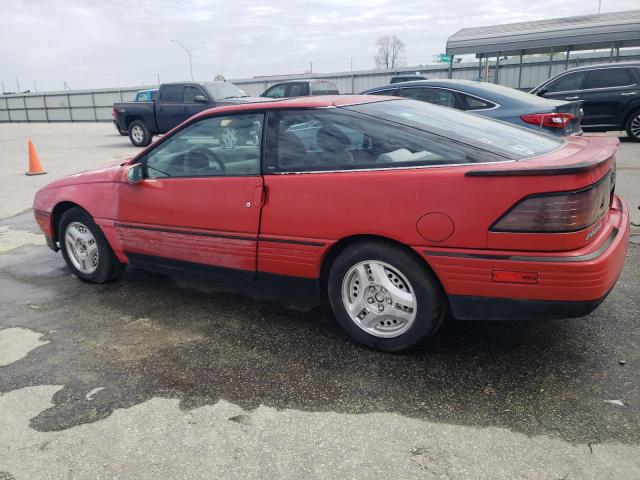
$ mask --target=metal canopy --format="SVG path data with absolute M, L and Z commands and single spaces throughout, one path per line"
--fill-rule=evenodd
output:
M 581 50 L 603 48 L 615 48 L 640 46 L 640 10 L 569 17 L 463 29 L 450 36 L 447 42 L 446 51 L 448 55 L 474 54 L 478 57 L 491 57 L 499 55 L 515 55 L 567 50 Z

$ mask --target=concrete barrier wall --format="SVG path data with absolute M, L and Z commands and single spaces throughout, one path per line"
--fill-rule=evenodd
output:
M 0 122 L 83 122 L 112 121 L 112 103 L 133 100 L 136 91 L 155 87 L 153 84 L 135 87 L 88 90 L 73 90 L 53 92 L 22 93 L 0 96 Z M 425 66 L 406 67 L 394 70 L 366 70 L 362 71 L 263 77 L 229 80 L 253 96 L 258 96 L 270 86 L 284 80 L 314 77 L 328 79 L 336 83 L 341 93 L 356 93 L 373 87 L 388 84 L 394 73 L 413 73 L 418 72 L 432 78 L 448 78 L 448 65 L 429 65 Z M 511 57 L 507 60 L 502 60 L 498 69 L 498 84 L 527 90 L 541 83 L 548 78 L 564 70 L 575 66 L 601 63 L 611 61 L 610 55 L 605 52 L 590 52 L 588 53 L 572 54 L 568 63 L 563 54 L 558 54 L 551 63 L 543 57 L 525 57 L 520 74 L 519 57 Z M 479 62 L 453 64 L 452 77 L 459 79 L 473 79 L 479 76 Z M 618 61 L 640 60 L 640 51 L 636 49 L 625 52 Z M 489 81 L 495 81 L 496 73 L 495 62 L 491 62 L 489 68 Z

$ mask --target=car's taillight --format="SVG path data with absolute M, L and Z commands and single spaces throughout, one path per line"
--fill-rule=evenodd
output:
M 491 231 L 504 232 L 558 232 L 571 232 L 584 229 L 592 225 L 606 213 L 610 204 L 610 192 L 612 175 L 610 173 L 597 183 L 587 188 L 570 192 L 557 192 L 532 195 L 524 198 L 505 214 L 491 227 Z
M 520 117 L 524 122 L 542 127 L 555 128 L 565 128 L 574 117 L 576 116 L 570 113 L 558 112 L 553 113 L 547 113 L 527 114 Z
M 112 109 L 112 117 L 115 118 L 117 114 L 117 110 L 114 106 Z

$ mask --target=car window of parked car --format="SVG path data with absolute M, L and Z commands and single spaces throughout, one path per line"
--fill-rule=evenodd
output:
M 153 179 L 180 177 L 236 176 L 259 175 L 260 169 L 262 127 L 264 115 L 254 113 L 207 118 L 197 121 L 172 135 L 161 143 L 146 156 L 146 177 Z
M 496 106 L 495 104 L 485 100 L 458 92 L 458 95 L 461 101 L 462 105 L 462 109 L 467 111 L 472 110 L 476 110 L 487 109 L 492 108 Z
M 312 95 L 339 95 L 339 91 L 335 83 L 327 81 L 320 81 L 318 82 L 313 82 L 311 85 L 311 91 Z
M 287 85 L 283 84 L 281 85 L 277 85 L 270 88 L 263 94 L 264 97 L 273 98 L 285 98 L 286 86 Z
M 186 86 L 184 89 L 183 99 L 183 103 L 189 103 L 187 104 L 195 103 L 194 98 L 195 96 L 200 95 L 204 96 L 204 93 L 199 88 L 192 86 Z
M 409 100 L 388 100 L 351 106 L 342 108 L 362 113 L 403 125 L 413 127 L 438 136 L 444 138 L 499 155 L 503 158 L 517 160 L 545 154 L 557 149 L 564 144 L 564 140 L 517 126 L 452 109 L 445 109 L 428 103 Z M 494 161 L 492 158 L 484 161 Z
M 182 94 L 184 87 L 181 85 L 167 85 L 162 88 L 160 100 L 165 103 L 180 103 L 182 100 Z
M 547 84 L 544 88 L 546 92 L 558 92 L 578 90 L 581 89 L 585 73 L 584 71 L 578 71 L 565 74 Z
M 376 95 L 389 96 L 393 96 L 395 89 L 387 89 L 385 90 L 380 90 L 373 92 L 367 93 L 370 95 Z
M 214 82 L 212 83 L 204 83 L 203 86 L 208 92 L 211 97 L 216 100 L 223 100 L 231 98 L 237 98 L 248 97 L 248 94 L 233 84 L 229 82 Z
M 289 92 L 287 96 L 291 97 L 306 96 L 307 94 L 305 91 L 305 85 L 301 83 L 293 83 L 289 84 Z
M 626 68 L 611 68 L 607 69 L 596 69 L 589 71 L 584 89 L 607 88 L 632 85 L 634 82 L 631 77 L 630 74 Z
M 416 87 L 408 87 L 406 88 L 401 88 L 399 92 L 399 96 L 429 103 L 448 107 L 452 108 L 456 108 L 456 98 L 454 93 L 449 90 L 438 88 Z
M 307 109 L 303 110 L 270 112 L 267 139 L 267 153 L 265 161 L 265 173 L 285 173 L 388 168 L 404 168 L 418 166 L 459 164 L 476 162 L 483 158 L 478 150 L 453 141 L 444 143 L 441 138 L 428 133 L 341 109 L 335 111 Z

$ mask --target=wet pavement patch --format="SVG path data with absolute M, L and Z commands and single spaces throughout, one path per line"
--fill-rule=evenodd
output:
M 0 257 L 0 329 L 18 328 L 41 332 L 46 343 L 0 369 L 0 394 L 38 385 L 60 385 L 49 406 L 29 419 L 32 428 L 44 432 L 62 430 L 108 418 L 115 410 L 132 407 L 158 397 L 178 400 L 181 408 L 188 411 L 225 400 L 247 412 L 225 417 L 227 423 L 248 426 L 254 410 L 261 406 L 310 412 L 365 413 L 390 413 L 420 420 L 481 427 L 502 427 L 529 435 L 548 435 L 579 443 L 613 441 L 640 444 L 640 384 L 639 380 L 640 298 L 640 249 L 632 244 L 624 272 L 612 294 L 596 312 L 583 319 L 536 322 L 450 322 L 423 348 L 408 355 L 389 355 L 353 345 L 339 329 L 326 303 L 302 307 L 238 291 L 222 290 L 207 283 L 188 283 L 164 276 L 129 269 L 119 281 L 104 285 L 85 284 L 69 274 L 60 256 L 43 247 L 26 245 Z M 624 408 L 603 403 L 609 399 L 622 399 Z M 413 457 L 423 459 L 429 452 Z

